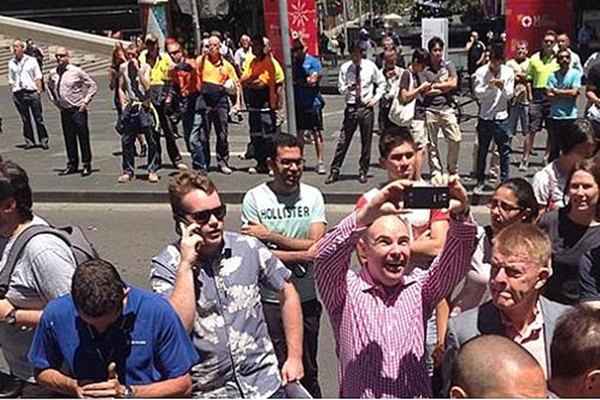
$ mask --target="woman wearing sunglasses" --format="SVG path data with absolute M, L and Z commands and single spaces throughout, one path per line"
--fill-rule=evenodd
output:
M 540 219 L 539 226 L 547 232 L 552 242 L 552 265 L 553 273 L 546 285 L 544 295 L 552 300 L 565 304 L 576 304 L 579 300 L 579 263 L 582 256 L 600 243 L 600 220 L 598 214 L 598 201 L 600 193 L 600 162 L 596 159 L 588 159 L 577 163 L 568 179 L 565 192 L 565 206 L 546 214 Z

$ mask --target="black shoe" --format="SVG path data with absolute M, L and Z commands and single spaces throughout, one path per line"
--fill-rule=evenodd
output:
M 359 176 L 358 181 L 362 184 L 368 183 L 367 182 L 367 174 L 365 173 L 360 173 Z
M 8 375 L 1 373 L 0 380 L 0 398 L 16 398 L 21 396 L 24 383 L 23 381 L 13 376 Z
M 339 180 L 339 173 L 335 172 L 331 172 L 327 179 L 326 178 L 325 184 L 329 185 Z
M 81 170 L 81 176 L 84 177 L 88 176 L 92 174 L 92 170 L 90 165 L 86 165 L 83 168 L 82 172 Z
M 21 147 L 25 150 L 28 150 L 36 148 L 36 144 L 30 143 L 26 143 Z
M 49 150 L 49 144 L 47 143 L 41 143 L 41 145 L 42 149 L 47 150 Z
M 76 167 L 72 166 L 68 166 L 68 167 L 61 171 L 60 171 L 58 175 L 60 176 L 64 176 L 77 173 L 78 171 Z

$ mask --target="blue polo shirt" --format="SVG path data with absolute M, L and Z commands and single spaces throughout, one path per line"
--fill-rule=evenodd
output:
M 556 97 L 550 98 L 551 103 L 550 118 L 555 119 L 577 119 L 577 108 L 576 104 L 577 98 L 573 97 L 558 96 Z M 547 87 L 549 88 L 564 89 L 579 89 L 581 86 L 582 73 L 576 69 L 569 69 L 566 74 L 556 71 L 551 74 L 548 80 Z
M 320 61 L 315 57 L 306 54 L 303 62 L 301 63 L 294 61 L 293 67 L 294 91 L 296 107 L 302 110 L 316 112 L 320 111 L 324 104 L 323 100 L 320 94 L 320 90 L 318 84 L 313 87 L 306 86 L 306 80 L 311 74 L 316 73 L 320 74 L 322 69 Z
M 80 318 L 70 295 L 63 296 L 50 302 L 44 310 L 40 323 L 37 327 L 29 354 L 29 360 L 35 368 L 41 370 L 52 368 L 78 380 L 103 381 L 107 379 L 107 370 L 110 362 L 116 362 L 119 380 L 122 384 L 135 385 L 142 385 L 179 377 L 189 372 L 193 365 L 200 361 L 197 353 L 177 314 L 168 302 L 159 295 L 134 287 L 130 287 L 125 308 L 121 316 L 107 331 L 100 335 Z

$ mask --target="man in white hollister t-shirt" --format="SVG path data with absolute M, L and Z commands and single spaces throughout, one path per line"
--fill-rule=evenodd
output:
M 252 189 L 244 196 L 241 213 L 243 227 L 241 233 L 256 237 L 271 248 L 273 252 L 292 272 L 292 280 L 299 294 L 302 305 L 304 335 L 303 348 L 303 361 L 305 376 L 301 381 L 313 397 L 321 397 L 321 390 L 317 381 L 318 373 L 316 360 L 320 319 L 322 308 L 317 298 L 313 274 L 312 259 L 308 249 L 324 235 L 326 228 L 325 208 L 322 194 L 318 189 L 300 182 L 304 166 L 303 151 L 301 144 L 295 136 L 281 134 L 275 141 L 269 165 L 273 173 L 273 180 Z M 286 360 L 287 345 L 285 340 L 278 295 L 261 288 L 263 308 L 270 334 L 278 358 L 281 364 Z

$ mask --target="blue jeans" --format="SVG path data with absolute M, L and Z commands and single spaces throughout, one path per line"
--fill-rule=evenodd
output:
M 502 182 L 509 178 L 509 166 L 511 149 L 510 146 L 510 135 L 508 127 L 508 119 L 504 120 L 485 120 L 480 118 L 477 126 L 479 149 L 478 153 L 477 180 L 479 184 L 483 184 L 485 180 L 486 159 L 491 141 L 494 140 L 498 148 L 500 159 L 500 179 Z
M 184 133 L 184 137 L 186 145 L 191 154 L 192 162 L 192 167 L 197 170 L 206 170 L 207 166 L 202 143 L 202 134 L 204 119 L 202 112 L 196 111 L 195 102 L 197 95 L 190 95 L 188 98 L 187 107 L 182 118 Z

